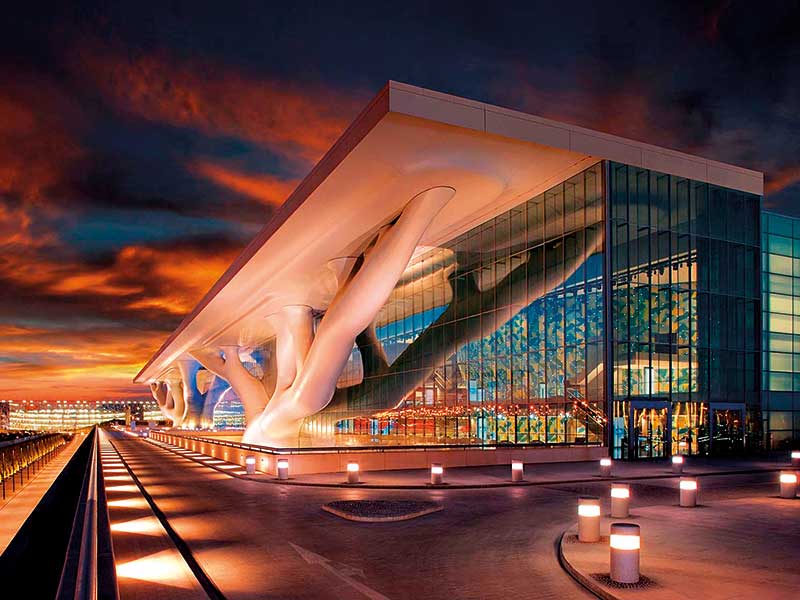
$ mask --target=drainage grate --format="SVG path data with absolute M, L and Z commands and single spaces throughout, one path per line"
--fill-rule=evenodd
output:
M 639 582 L 630 584 L 616 582 L 612 580 L 609 574 L 605 573 L 596 573 L 591 575 L 591 578 L 605 586 L 615 589 L 648 589 L 656 587 L 656 583 L 651 579 L 643 575 L 640 576 Z

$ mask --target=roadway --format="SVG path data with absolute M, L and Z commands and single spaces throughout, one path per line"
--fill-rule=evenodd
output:
M 226 598 L 386 599 L 519 598 L 564 599 L 592 598 L 559 567 L 555 546 L 560 533 L 574 522 L 578 494 L 607 495 L 608 483 L 594 482 L 540 486 L 466 490 L 381 490 L 284 486 L 234 478 L 151 443 L 116 432 L 108 432 L 114 446 L 206 574 Z M 380 524 L 350 523 L 322 511 L 319 506 L 332 500 L 361 498 L 435 499 L 443 504 L 445 510 L 410 521 Z M 703 478 L 702 501 L 769 494 L 775 480 L 774 472 L 743 476 L 730 475 Z M 632 483 L 634 506 L 675 504 L 675 480 L 667 479 Z M 149 597 L 145 585 L 126 585 L 124 572 L 119 574 L 122 599 Z M 159 573 L 156 569 L 150 577 L 158 582 Z

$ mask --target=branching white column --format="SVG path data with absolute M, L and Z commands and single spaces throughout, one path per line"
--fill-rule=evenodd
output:
M 179 427 L 183 423 L 185 416 L 185 410 L 186 406 L 183 399 L 183 393 L 181 387 L 180 382 L 171 381 L 169 382 L 156 382 L 150 383 L 151 394 L 156 401 L 162 413 L 166 417 L 172 421 L 174 427 Z
M 288 387 L 278 388 L 263 413 L 254 421 L 249 420 L 243 441 L 274 446 L 296 446 L 302 419 L 317 412 L 330 402 L 339 376 L 351 352 L 356 336 L 370 325 L 390 294 L 407 265 L 422 236 L 432 220 L 456 193 L 451 187 L 436 187 L 423 192 L 413 198 L 393 224 L 381 230 L 373 247 L 369 250 L 360 266 L 342 286 L 323 317 L 315 337 L 311 343 L 304 361 L 299 361 L 298 371 Z M 284 387 L 289 377 L 285 377 L 282 382 Z
M 289 305 L 282 307 L 280 312 L 269 316 L 268 320 L 276 332 L 276 365 L 277 375 L 274 395 L 290 387 L 301 370 L 313 340 L 313 320 L 311 307 L 303 305 Z
M 177 363 L 181 378 L 181 386 L 186 409 L 184 425 L 190 428 L 209 428 L 214 423 L 207 423 L 203 422 L 203 412 L 205 400 L 205 395 L 201 393 L 197 385 L 197 374 L 201 367 L 197 361 L 189 359 L 180 359 Z
M 217 349 L 202 349 L 191 351 L 190 354 L 207 369 L 214 374 L 229 382 L 243 404 L 246 424 L 257 419 L 266 406 L 269 399 L 268 394 L 261 380 L 251 374 L 241 362 L 238 352 L 238 346 L 222 346 Z

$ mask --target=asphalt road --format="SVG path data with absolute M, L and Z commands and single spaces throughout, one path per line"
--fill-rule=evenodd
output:
M 394 491 L 283 486 L 235 479 L 146 442 L 111 432 L 114 443 L 178 534 L 187 542 L 196 559 L 227 598 L 384 599 L 486 599 L 529 598 L 553 599 L 592 598 L 558 566 L 555 545 L 560 533 L 574 521 L 578 494 L 607 495 L 608 482 L 469 490 L 426 490 Z M 333 499 L 382 498 L 436 499 L 444 505 L 443 511 L 405 522 L 374 524 L 348 522 L 322 511 L 319 506 Z M 701 502 L 747 495 L 762 495 L 773 486 L 774 474 L 708 477 L 703 480 Z M 631 485 L 636 506 L 675 503 L 675 480 L 652 480 Z

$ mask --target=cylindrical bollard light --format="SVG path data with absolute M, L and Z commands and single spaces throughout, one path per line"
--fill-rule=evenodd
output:
M 444 471 L 442 465 L 438 463 L 432 463 L 430 470 L 430 481 L 431 485 L 441 485 L 443 482 L 443 475 Z
M 792 499 L 796 497 L 798 478 L 796 472 L 786 471 L 782 471 L 780 474 L 780 497 Z
M 698 487 L 696 479 L 692 478 L 681 478 L 679 486 L 680 492 L 680 507 L 696 507 L 697 501 L 697 491 Z
M 580 497 L 578 503 L 578 538 L 580 542 L 593 543 L 600 541 L 600 518 L 601 512 L 600 503 L 600 499 L 596 497 Z
M 681 455 L 673 455 L 671 458 L 672 468 L 672 472 L 680 475 L 683 471 L 684 461 L 684 457 Z
M 511 465 L 511 478 L 512 482 L 519 482 L 523 481 L 524 475 L 524 465 L 522 461 L 518 460 L 512 460 Z
M 631 584 L 638 583 L 640 576 L 640 526 L 632 523 L 611 523 L 610 528 L 610 576 L 613 581 L 624 584 Z
M 791 466 L 794 468 L 800 468 L 800 450 L 796 450 L 791 452 Z
M 347 465 L 347 484 L 356 484 L 360 482 L 360 475 L 359 464 L 356 462 L 349 462 Z
M 245 459 L 246 473 L 250 475 L 255 474 L 256 457 L 252 455 L 248 455 Z
M 614 518 L 629 518 L 630 488 L 628 484 L 612 484 L 610 492 L 611 500 L 611 516 Z
M 602 458 L 599 463 L 600 467 L 600 475 L 603 477 L 612 477 L 612 458 Z
M 277 462 L 278 479 L 285 480 L 289 479 L 289 463 L 288 459 L 279 459 Z

